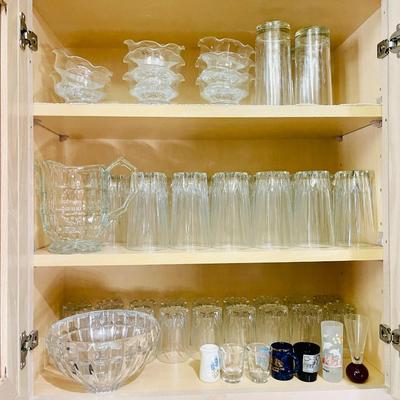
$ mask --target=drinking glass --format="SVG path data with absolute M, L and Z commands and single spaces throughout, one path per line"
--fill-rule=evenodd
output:
M 340 246 L 352 246 L 373 244 L 377 242 L 377 237 L 371 178 L 369 171 L 339 171 L 334 176 L 333 195 L 334 224 L 336 244 Z
M 222 303 L 225 310 L 229 306 L 242 304 L 245 305 L 250 305 L 250 302 L 248 298 L 244 297 L 231 296 L 229 297 L 225 297 L 222 301 Z
M 165 174 L 157 172 L 151 173 L 139 172 L 132 174 L 131 190 L 135 192 L 128 208 L 127 223 L 127 248 L 135 250 L 156 250 L 166 248 L 168 244 L 168 202 L 167 179 Z
M 158 360 L 167 363 L 177 363 L 186 361 L 189 356 L 189 309 L 185 307 L 177 306 L 160 307 L 160 312 L 159 321 L 161 332 L 157 355 Z
M 291 68 L 290 29 L 290 25 L 283 21 L 269 21 L 256 27 L 256 81 L 255 85 L 256 97 L 256 104 L 278 105 L 293 104 L 293 89 Z
M 154 317 L 157 313 L 157 304 L 156 300 L 152 299 L 134 299 L 130 301 L 129 305 L 129 309 L 131 310 L 148 313 Z
M 182 172 L 173 174 L 172 187 L 171 238 L 170 242 L 173 247 L 188 249 L 200 249 L 209 246 L 209 208 L 208 189 L 207 174 L 199 172 Z
M 289 341 L 289 314 L 287 305 L 271 304 L 264 304 L 257 307 L 256 320 L 256 334 L 257 340 L 266 343 L 268 346 L 274 342 L 283 341 Z
M 253 306 L 242 304 L 237 304 L 226 307 L 224 317 L 224 343 L 236 343 L 244 346 L 255 341 L 255 323 L 256 311 Z
M 112 175 L 110 181 L 108 194 L 110 206 L 114 209 L 120 207 L 124 204 L 124 200 L 128 197 L 130 190 L 130 182 L 131 178 L 130 175 Z M 126 244 L 127 228 L 127 214 L 123 213 L 105 230 L 103 244 L 111 246 L 114 246 L 118 243 Z
M 349 344 L 352 362 L 346 367 L 346 375 L 352 382 L 359 383 L 363 383 L 368 379 L 369 373 L 367 368 L 363 363 L 364 352 L 369 325 L 369 319 L 359 314 L 348 314 L 344 316 L 344 322 L 346 330 L 347 338 Z
M 333 219 L 331 205 L 331 189 L 330 176 L 328 171 L 303 171 L 297 172 L 294 176 L 294 221 L 293 225 L 294 233 L 294 243 L 300 246 L 313 247 L 332 246 L 334 242 Z
M 296 104 L 332 104 L 332 90 L 331 73 L 330 50 L 330 33 L 329 29 L 319 26 L 312 26 L 303 28 L 296 32 L 295 37 L 295 100 Z
M 105 299 L 98 301 L 94 307 L 94 310 L 109 310 L 124 309 L 124 303 L 122 299 L 120 298 L 107 298 L 109 299 Z
M 324 305 L 323 306 L 323 316 L 324 320 L 337 321 L 344 323 L 344 319 L 345 315 L 350 314 L 354 314 L 355 312 L 355 308 L 353 305 L 340 302 L 329 302 Z
M 252 226 L 254 245 L 258 247 L 289 247 L 292 242 L 292 186 L 289 172 L 283 171 L 272 171 L 270 172 L 259 172 L 255 175 L 255 179 L 252 200 Z
M 220 347 L 220 353 L 221 375 L 223 381 L 230 383 L 239 383 L 243 375 L 244 365 L 244 347 L 236 343 L 227 343 Z
M 322 308 L 318 305 L 311 304 L 307 303 L 308 304 L 297 304 L 293 305 L 290 312 L 292 329 L 291 330 L 292 343 L 301 342 L 310 342 L 319 344 L 321 342 L 320 333 L 320 324 L 322 320 Z
M 315 304 L 323 305 L 329 303 L 338 303 L 342 302 L 342 297 L 338 295 L 333 295 L 327 294 L 329 295 L 321 294 L 319 295 L 314 295 L 312 298 L 312 302 Z
M 212 242 L 214 246 L 226 248 L 239 247 L 248 247 L 250 243 L 250 201 L 249 178 L 248 173 L 238 172 L 221 172 L 213 175 L 211 187 L 211 206 Z
M 64 318 L 75 315 L 75 314 L 84 313 L 88 312 L 93 310 L 93 307 L 91 303 L 87 302 L 68 302 L 62 306 L 62 318 Z
M 199 305 L 192 308 L 191 329 L 191 354 L 194 359 L 200 359 L 200 355 L 199 351 L 201 346 L 205 344 L 214 344 L 221 345 L 222 325 L 222 307 L 211 305 Z
M 248 365 L 248 369 L 249 377 L 253 382 L 258 383 L 266 383 L 270 374 L 270 356 L 271 352 L 269 347 L 263 343 L 252 343 L 246 346 L 246 350 Z
M 252 305 L 256 307 L 256 309 L 260 306 L 264 304 L 280 304 L 280 298 L 276 296 L 270 296 L 260 295 L 262 296 L 258 296 L 252 299 Z
M 322 362 L 323 378 L 330 382 L 339 382 L 343 376 L 343 323 L 336 321 L 322 321 L 321 324 L 322 350 Z

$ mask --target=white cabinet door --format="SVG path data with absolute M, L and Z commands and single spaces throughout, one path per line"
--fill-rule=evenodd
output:
M 388 273 L 386 282 L 390 300 L 390 306 L 386 314 L 386 323 L 393 329 L 398 328 L 400 324 L 400 58 L 391 52 L 383 61 L 385 81 L 383 86 L 384 124 L 387 134 L 388 173 L 387 186 L 387 205 L 388 223 L 387 238 L 388 244 L 386 269 Z M 387 345 L 389 354 L 386 362 L 389 387 L 394 398 L 400 399 L 400 353 L 394 349 L 392 345 Z M 387 13 L 383 15 L 383 37 L 389 37 L 396 30 L 396 26 L 400 23 L 400 0 L 387 0 L 383 2 L 387 7 Z
M 9 400 L 17 398 L 27 398 L 30 390 L 29 379 L 30 374 L 29 365 L 20 370 L 20 335 L 22 331 L 30 332 L 32 311 L 30 310 L 32 286 L 32 234 L 33 230 L 32 213 L 33 196 L 32 159 L 32 121 L 31 112 L 32 102 L 30 85 L 32 81 L 30 74 L 31 66 L 29 49 L 23 50 L 19 47 L 20 15 L 21 11 L 25 14 L 28 27 L 32 20 L 30 0 L 4 0 L 1 7 L 0 74 L 0 112 L 1 116 L 0 133 L 0 220 L 1 224 L 0 233 L 0 400 Z

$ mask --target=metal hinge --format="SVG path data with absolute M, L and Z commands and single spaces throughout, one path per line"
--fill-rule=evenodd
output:
M 19 41 L 21 49 L 25 50 L 26 46 L 27 46 L 33 51 L 37 51 L 38 49 L 38 38 L 36 34 L 34 32 L 27 29 L 26 20 L 25 14 L 22 11 L 20 14 L 20 37 Z
M 392 331 L 390 327 L 382 323 L 379 327 L 380 332 L 379 333 L 380 339 L 384 342 L 388 344 L 392 344 L 392 345 L 396 350 L 400 352 L 400 329 L 396 329 Z
M 377 56 L 380 60 L 381 59 L 385 58 L 389 53 L 390 52 L 397 54 L 397 57 L 400 58 L 400 25 L 399 23 L 396 27 L 396 31 L 391 35 L 390 39 L 386 39 L 377 44 Z
M 38 346 L 39 342 L 38 332 L 37 330 L 33 330 L 29 335 L 27 335 L 25 330 L 21 335 L 20 340 L 20 369 L 23 369 L 26 365 L 26 360 L 28 352 L 32 350 Z

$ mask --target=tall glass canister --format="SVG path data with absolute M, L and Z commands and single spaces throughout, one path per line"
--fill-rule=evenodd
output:
M 257 34 L 256 41 L 256 82 L 255 87 L 257 104 L 278 105 L 293 104 L 293 88 L 291 68 L 290 37 L 290 25 L 283 21 L 271 21 L 260 25 L 256 29 Z
M 329 29 L 319 26 L 312 26 L 298 30 L 295 35 L 295 104 L 320 104 L 327 105 L 332 104 L 331 62 L 330 59 L 330 33 Z

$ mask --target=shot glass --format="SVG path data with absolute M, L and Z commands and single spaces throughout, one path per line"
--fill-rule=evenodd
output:
M 233 343 L 227 343 L 220 347 L 220 354 L 221 376 L 223 381 L 230 383 L 239 383 L 242 379 L 244 367 L 244 360 L 245 350 L 243 346 Z
M 253 241 L 255 246 L 263 248 L 280 247 L 289 247 L 292 243 L 292 185 L 289 172 L 283 171 L 272 171 L 270 172 L 259 172 L 255 175 L 255 179 L 252 200 L 252 223 Z
M 258 383 L 266 383 L 270 375 L 270 348 L 263 343 L 253 343 L 246 346 L 247 359 L 248 363 L 248 371 L 249 377 L 253 382 Z
M 201 249 L 209 246 L 210 231 L 209 224 L 209 206 L 208 189 L 207 174 L 199 172 L 180 172 L 173 175 L 172 186 L 171 228 L 170 243 L 172 247 L 187 249 Z
M 322 363 L 323 377 L 326 381 L 333 382 L 339 382 L 343 377 L 343 323 L 336 321 L 322 321 L 321 326 L 322 348 Z
M 211 188 L 211 208 L 212 242 L 213 246 L 223 248 L 242 248 L 250 246 L 250 200 L 249 177 L 247 173 L 241 172 L 222 172 L 213 174 Z

